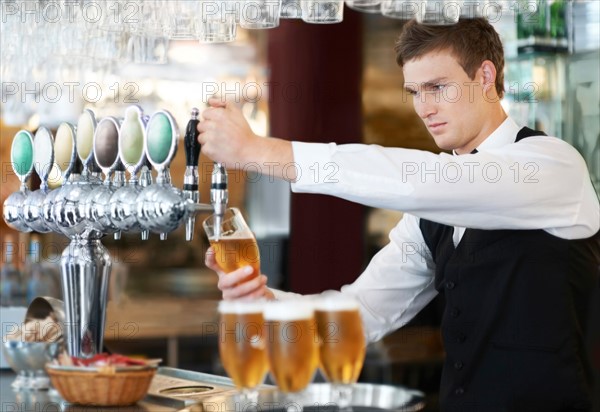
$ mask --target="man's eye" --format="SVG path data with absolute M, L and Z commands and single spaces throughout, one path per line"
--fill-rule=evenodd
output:
M 446 86 L 445 84 L 432 84 L 424 86 L 424 89 L 426 93 L 434 93 L 442 91 Z
M 417 95 L 417 91 L 415 90 L 407 89 L 406 92 L 407 90 L 408 94 L 413 95 L 411 96 L 415 96 Z

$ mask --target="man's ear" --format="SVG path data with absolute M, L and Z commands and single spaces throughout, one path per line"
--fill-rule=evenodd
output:
M 482 64 L 480 68 L 482 77 L 482 85 L 485 91 L 487 91 L 491 88 L 495 87 L 495 84 L 497 72 L 494 64 L 489 60 L 485 60 Z

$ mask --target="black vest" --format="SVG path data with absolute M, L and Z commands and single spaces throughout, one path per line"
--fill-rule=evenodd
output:
M 441 411 L 472 412 L 527 412 L 586 411 L 591 409 L 592 376 L 584 345 L 585 327 L 591 293 L 598 286 L 600 262 L 600 231 L 589 239 L 571 240 L 561 239 L 542 230 L 487 230 L 467 229 L 457 247 L 452 243 L 453 227 L 421 219 L 420 229 L 436 265 L 435 284 L 437 291 L 444 294 L 446 303 L 441 326 L 446 355 L 440 390 Z M 518 133 L 517 140 L 543 133 L 524 128 Z

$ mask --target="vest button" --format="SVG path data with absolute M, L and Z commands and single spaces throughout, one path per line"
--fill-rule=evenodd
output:
M 455 392 L 456 395 L 459 396 L 464 394 L 464 388 L 460 387 L 456 389 Z
M 455 283 L 451 281 L 447 281 L 445 285 L 447 290 L 448 289 L 450 290 L 454 289 L 455 285 Z
M 458 361 L 454 363 L 454 368 L 457 370 L 461 370 L 463 367 L 463 363 L 460 361 Z
M 466 337 L 464 334 L 460 333 L 455 336 L 455 341 L 458 343 L 463 343 L 465 341 Z
M 450 312 L 451 317 L 456 318 L 460 315 L 460 310 L 457 308 L 452 308 Z

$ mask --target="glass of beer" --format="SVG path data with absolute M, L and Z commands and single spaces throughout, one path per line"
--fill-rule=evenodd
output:
M 220 321 L 219 328 L 219 348 L 220 358 L 225 370 L 241 394 L 242 402 L 257 402 L 257 393 L 256 388 L 263 383 L 265 376 L 268 371 L 268 361 L 263 336 L 264 330 L 263 301 L 232 300 L 230 301 L 220 301 L 218 309 Z
M 306 300 L 298 299 L 297 300 L 271 301 L 265 303 L 264 312 L 266 345 L 271 374 L 280 391 L 287 395 L 293 400 L 298 399 L 296 410 L 302 410 L 302 403 L 300 399 L 302 392 L 312 380 L 317 369 L 319 360 L 318 345 L 314 314 L 312 303 Z
M 315 302 L 315 316 L 319 338 L 320 365 L 323 373 L 328 381 L 332 383 L 333 389 L 333 401 L 338 404 L 340 410 L 351 411 L 352 386 L 358 379 L 365 358 L 366 344 L 358 303 L 355 298 L 339 295 L 320 297 Z
M 209 217 L 203 222 L 203 226 L 208 237 L 208 239 L 215 252 L 215 260 L 224 272 L 229 273 L 235 270 L 248 265 L 252 266 L 254 270 L 251 278 L 257 277 L 260 273 L 260 258 L 258 246 L 255 237 L 246 223 L 239 209 L 235 208 L 229 208 L 225 212 L 220 224 L 220 232 L 214 230 L 218 220 L 214 214 Z

